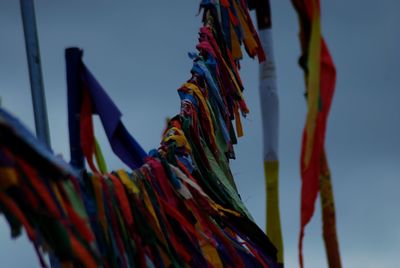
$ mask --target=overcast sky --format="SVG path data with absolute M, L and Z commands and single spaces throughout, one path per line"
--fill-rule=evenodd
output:
M 336 204 L 340 248 L 344 267 L 398 267 L 400 247 L 400 115 L 400 27 L 400 0 L 326 1 L 322 0 L 322 30 L 337 66 L 338 80 L 328 127 L 326 147 L 331 168 Z M 36 0 L 36 10 L 52 145 L 54 151 L 69 159 L 66 105 L 66 91 L 64 49 L 69 46 L 78 46 L 84 49 L 85 62 L 121 109 L 126 126 L 147 151 L 158 146 L 166 117 L 178 114 L 180 105 L 176 90 L 190 75 L 191 62 L 186 53 L 194 50 L 201 18 L 196 16 L 199 1 L 176 0 L 170 1 L 155 0 L 151 1 L 124 0 L 118 1 L 92 0 L 84 1 L 74 0 L 62 1 Z M 289 0 L 272 0 L 274 42 L 281 110 L 280 133 L 281 184 L 280 193 L 286 267 L 298 267 L 297 252 L 297 241 L 299 229 L 300 191 L 299 165 L 301 136 L 306 114 L 303 74 L 296 62 L 300 53 L 298 37 L 298 20 Z M 244 121 L 245 135 L 236 147 L 237 159 L 231 163 L 241 196 L 259 225 L 264 229 L 265 215 L 260 112 L 258 96 L 258 62 L 247 58 L 243 61 L 241 73 L 246 89 L 245 94 L 251 113 Z M 0 0 L 0 93 L 3 107 L 21 119 L 30 129 L 34 129 L 28 72 L 18 0 Z M 24 236 L 12 242 L 8 226 L 1 216 L 0 223 L 0 258 L 2 267 L 39 267 L 33 249 Z M 322 237 L 320 210 L 318 205 L 314 218 L 305 231 L 304 252 L 306 267 L 317 268 L 327 267 Z M 113 156 L 101 129 L 97 127 L 97 135 L 100 139 L 109 167 L 115 169 L 124 165 Z

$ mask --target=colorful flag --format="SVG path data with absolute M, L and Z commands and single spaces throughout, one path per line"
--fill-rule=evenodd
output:
M 305 227 L 310 220 L 314 212 L 316 199 L 319 191 L 323 205 L 324 234 L 328 258 L 330 267 L 340 267 L 340 262 L 338 246 L 334 222 L 333 197 L 330 181 L 327 176 L 329 173 L 326 162 L 324 145 L 327 120 L 334 92 L 336 73 L 335 67 L 325 42 L 321 35 L 320 10 L 320 0 L 291 0 L 298 13 L 301 27 L 300 36 L 302 51 L 302 55 L 300 59 L 300 63 L 305 72 L 307 105 L 308 109 L 306 123 L 303 134 L 301 158 L 301 175 L 302 179 L 301 200 L 301 227 L 299 241 L 299 259 L 301 267 L 303 267 L 302 246 Z M 330 207 L 325 207 L 324 202 L 332 204 Z M 325 234 L 329 229 L 329 235 Z M 331 213 L 327 213 L 328 209 Z
M 27 132 L 25 128 L 17 131 L 12 119 L 0 110 L 0 135 L 8 142 L 0 142 L 0 211 L 6 215 L 14 236 L 18 235 L 22 225 L 38 251 L 42 267 L 47 266 L 41 252 L 47 248 L 53 255 L 53 264 L 70 267 L 277 267 L 276 249 L 261 229 L 254 223 L 235 186 L 229 162 L 234 156 L 233 146 L 243 133 L 240 121 L 240 112 L 244 115 L 249 112 L 243 97 L 243 87 L 239 75 L 240 47 L 242 43 L 249 55 L 264 60 L 264 53 L 251 21 L 245 1 L 226 0 L 218 2 L 202 1 L 203 25 L 200 29 L 197 53 L 189 53 L 193 63 L 191 78 L 178 89 L 181 105 L 180 113 L 168 121 L 160 146 L 146 154 L 122 124 L 121 113 L 82 61 L 82 51 L 76 48 L 68 49 L 66 54 L 67 64 L 69 122 L 71 149 L 71 166 L 59 159 L 46 149 L 40 147 L 30 134 L 21 138 L 18 134 Z M 94 114 L 99 115 L 113 152 L 133 170 L 128 171 L 120 170 L 108 172 L 95 137 L 92 119 Z M 92 172 L 85 171 L 83 164 L 86 159 Z

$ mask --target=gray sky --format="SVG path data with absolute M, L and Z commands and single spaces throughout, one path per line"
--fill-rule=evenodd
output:
M 397 267 L 400 248 L 400 213 L 398 207 L 400 203 L 400 106 L 399 77 L 400 63 L 400 21 L 398 0 L 365 1 L 322 1 L 322 30 L 337 66 L 338 80 L 328 127 L 326 147 L 332 172 L 337 214 L 340 248 L 344 267 Z M 196 17 L 198 1 L 104 1 L 62 1 L 36 0 L 36 9 L 53 150 L 69 159 L 67 128 L 64 47 L 79 46 L 85 50 L 84 60 L 123 112 L 125 125 L 146 150 L 157 147 L 166 117 L 175 115 L 179 110 L 179 100 L 176 90 L 189 76 L 191 64 L 186 52 L 194 51 L 201 17 Z M 298 38 L 298 20 L 289 0 L 271 0 L 273 17 L 275 55 L 277 67 L 281 114 L 280 137 L 281 179 L 281 207 L 286 267 L 298 267 L 297 254 L 300 190 L 299 161 L 301 136 L 306 114 L 303 75 L 296 62 L 300 53 Z M 265 209 L 262 158 L 260 110 L 258 96 L 258 62 L 247 58 L 243 62 L 241 74 L 246 88 L 245 95 L 252 114 L 244 121 L 245 136 L 236 148 L 237 158 L 232 165 L 241 196 L 260 226 L 264 226 Z M 30 129 L 34 129 L 28 74 L 18 0 L 0 0 L 0 94 L 3 106 L 23 121 Z M 15 241 L 10 240 L 9 229 L 2 217 L 0 221 L 0 256 L 3 267 L 39 267 L 33 249 L 23 236 Z M 305 266 L 318 268 L 327 266 L 321 233 L 320 207 L 318 205 L 315 215 L 307 229 L 304 244 Z M 102 131 L 98 127 L 97 132 L 110 168 L 120 168 L 123 164 L 113 156 Z

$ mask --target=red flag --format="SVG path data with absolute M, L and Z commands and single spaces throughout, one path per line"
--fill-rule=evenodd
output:
M 336 76 L 336 70 L 334 64 L 320 30 L 320 4 L 319 0 L 292 0 L 299 16 L 301 27 L 300 36 L 302 48 L 302 56 L 299 61 L 305 72 L 305 76 L 307 87 L 306 93 L 308 110 L 306 123 L 303 135 L 301 158 L 301 175 L 302 179 L 301 202 L 301 226 L 299 242 L 299 252 L 300 266 L 303 267 L 302 248 L 302 243 L 305 227 L 310 220 L 314 212 L 316 199 L 320 188 L 320 178 L 326 170 L 322 168 L 327 166 L 324 154 L 324 146 L 327 120 L 334 92 Z M 335 256 L 339 257 L 337 242 L 335 247 L 326 247 L 328 256 L 332 255 L 332 248 L 335 252 Z M 330 267 L 340 267 L 340 258 L 334 266 L 330 261 Z M 324 212 L 324 223 L 329 222 L 326 218 L 328 215 Z M 331 201 L 333 205 L 333 196 L 330 190 Z M 334 237 L 336 241 L 336 234 Z

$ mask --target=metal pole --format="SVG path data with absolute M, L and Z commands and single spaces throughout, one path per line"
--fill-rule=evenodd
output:
M 34 113 L 36 132 L 38 139 L 45 143 L 50 147 L 50 139 L 47 114 L 44 90 L 39 49 L 34 6 L 33 0 L 20 0 L 21 15 L 23 24 L 27 58 L 29 69 L 29 73 Z

